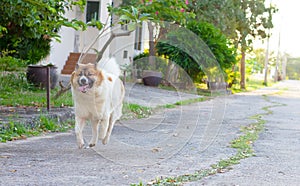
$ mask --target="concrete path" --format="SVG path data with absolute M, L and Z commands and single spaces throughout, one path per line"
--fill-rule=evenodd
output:
M 259 186 L 262 185 L 266 186 L 270 185 L 287 186 L 293 186 L 300 185 L 300 115 L 300 85 L 299 81 L 286 81 L 280 83 L 274 87 L 273 91 L 280 90 L 279 94 L 272 94 L 268 96 L 273 103 L 283 104 L 284 105 L 271 108 L 273 114 L 265 116 L 262 118 L 267 121 L 265 125 L 265 131 L 260 136 L 259 140 L 254 143 L 254 147 L 256 156 L 243 160 L 240 164 L 236 165 L 232 171 L 224 174 L 219 174 L 205 179 L 197 183 L 193 183 L 192 185 L 238 185 L 242 186 L 255 185 Z M 266 93 L 270 93 L 273 89 L 268 88 Z
M 240 165 L 235 165 L 231 171 L 206 178 L 197 182 L 184 183 L 188 185 L 296 185 L 300 182 L 299 173 L 300 169 L 299 154 L 300 140 L 299 116 L 300 97 L 299 93 L 300 81 L 286 81 L 274 87 L 248 93 L 219 97 L 209 101 L 164 110 L 146 119 L 122 121 L 114 128 L 111 141 L 105 146 L 99 143 L 95 148 L 87 149 L 77 149 L 73 130 L 67 133 L 53 134 L 0 144 L 0 185 L 128 185 L 141 182 L 146 183 L 158 177 L 191 174 L 198 170 L 207 168 L 221 159 L 227 158 L 235 154 L 236 150 L 229 147 L 229 142 L 241 134 L 239 128 L 254 122 L 248 117 L 265 112 L 261 109 L 266 106 L 271 106 L 275 103 L 264 100 L 262 95 L 268 95 L 271 101 L 287 105 L 273 108 L 274 114 L 265 117 L 266 122 L 266 129 L 260 136 L 259 140 L 254 143 L 257 156 L 243 160 Z M 87 141 L 91 134 L 90 128 L 87 127 L 84 135 Z M 168 95 L 164 97 L 172 97 Z

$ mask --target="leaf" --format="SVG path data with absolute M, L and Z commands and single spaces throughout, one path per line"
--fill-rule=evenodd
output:
M 132 31 L 136 29 L 137 25 L 137 23 L 133 22 L 132 22 L 128 24 L 128 31 Z
M 131 6 L 132 13 L 135 18 L 138 18 L 138 12 L 137 8 L 136 8 L 133 6 Z
M 132 19 L 127 15 L 121 15 L 119 19 L 123 21 L 127 21 Z

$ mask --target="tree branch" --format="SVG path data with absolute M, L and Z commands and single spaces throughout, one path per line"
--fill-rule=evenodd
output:
M 110 37 L 109 38 L 106 42 L 102 48 L 98 53 L 97 60 L 96 58 L 96 63 L 98 63 L 102 58 L 105 51 L 109 45 L 113 40 L 114 38 L 119 37 L 128 36 L 130 35 L 132 31 L 127 31 L 129 32 L 115 33 L 111 33 Z
M 63 94 L 69 90 L 71 89 L 71 83 L 69 82 L 67 86 L 64 86 L 62 83 L 62 81 L 59 82 L 60 89 L 53 98 L 53 99 L 57 99 L 58 98 Z

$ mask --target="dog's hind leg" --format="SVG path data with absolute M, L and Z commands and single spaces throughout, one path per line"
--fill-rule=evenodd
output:
M 84 144 L 84 141 L 82 133 L 84 127 L 86 122 L 86 120 L 76 116 L 75 119 L 75 132 L 78 146 L 80 149 L 83 148 Z
M 92 120 L 92 137 L 89 143 L 89 147 L 92 147 L 96 145 L 97 144 L 98 136 L 99 127 L 100 121 L 98 120 Z
M 101 120 L 100 126 L 100 130 L 99 137 L 102 141 L 106 135 L 108 129 L 109 123 L 109 118 L 110 117 L 106 116 Z
M 109 126 L 107 130 L 106 136 L 105 137 L 102 141 L 102 142 L 104 145 L 108 143 L 113 129 L 115 122 L 120 119 L 122 112 L 122 105 L 120 105 L 120 106 L 116 108 L 116 110 L 111 113 L 109 122 Z
M 111 116 L 109 120 L 109 125 L 105 136 L 102 140 L 102 142 L 105 146 L 108 142 L 113 128 L 114 123 L 113 120 L 113 114 L 111 114 Z

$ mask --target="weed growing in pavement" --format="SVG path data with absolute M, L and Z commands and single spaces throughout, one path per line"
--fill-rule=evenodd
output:
M 143 118 L 148 117 L 152 114 L 153 110 L 153 109 L 149 107 L 143 106 L 137 104 L 133 104 L 125 103 L 123 106 L 123 114 L 122 119 L 139 119 Z
M 263 95 L 263 99 L 268 102 L 273 104 L 262 108 L 264 113 L 258 114 L 248 118 L 257 121 L 241 128 L 242 135 L 230 142 L 231 147 L 237 149 L 237 153 L 229 158 L 220 160 L 215 164 L 211 165 L 210 168 L 197 171 L 191 174 L 186 174 L 173 177 L 161 177 L 149 182 L 145 185 L 149 186 L 151 185 L 155 186 L 170 185 L 181 185 L 186 182 L 191 182 L 200 180 L 205 177 L 219 173 L 223 173 L 231 170 L 233 165 L 239 164 L 240 160 L 256 155 L 254 154 L 253 143 L 259 138 L 259 134 L 264 130 L 265 120 L 261 117 L 272 114 L 274 113 L 269 109 L 278 106 L 285 106 L 285 104 L 281 104 L 276 102 L 272 102 L 267 95 Z M 140 182 L 139 184 L 131 184 L 131 186 L 144 186 L 144 184 Z

